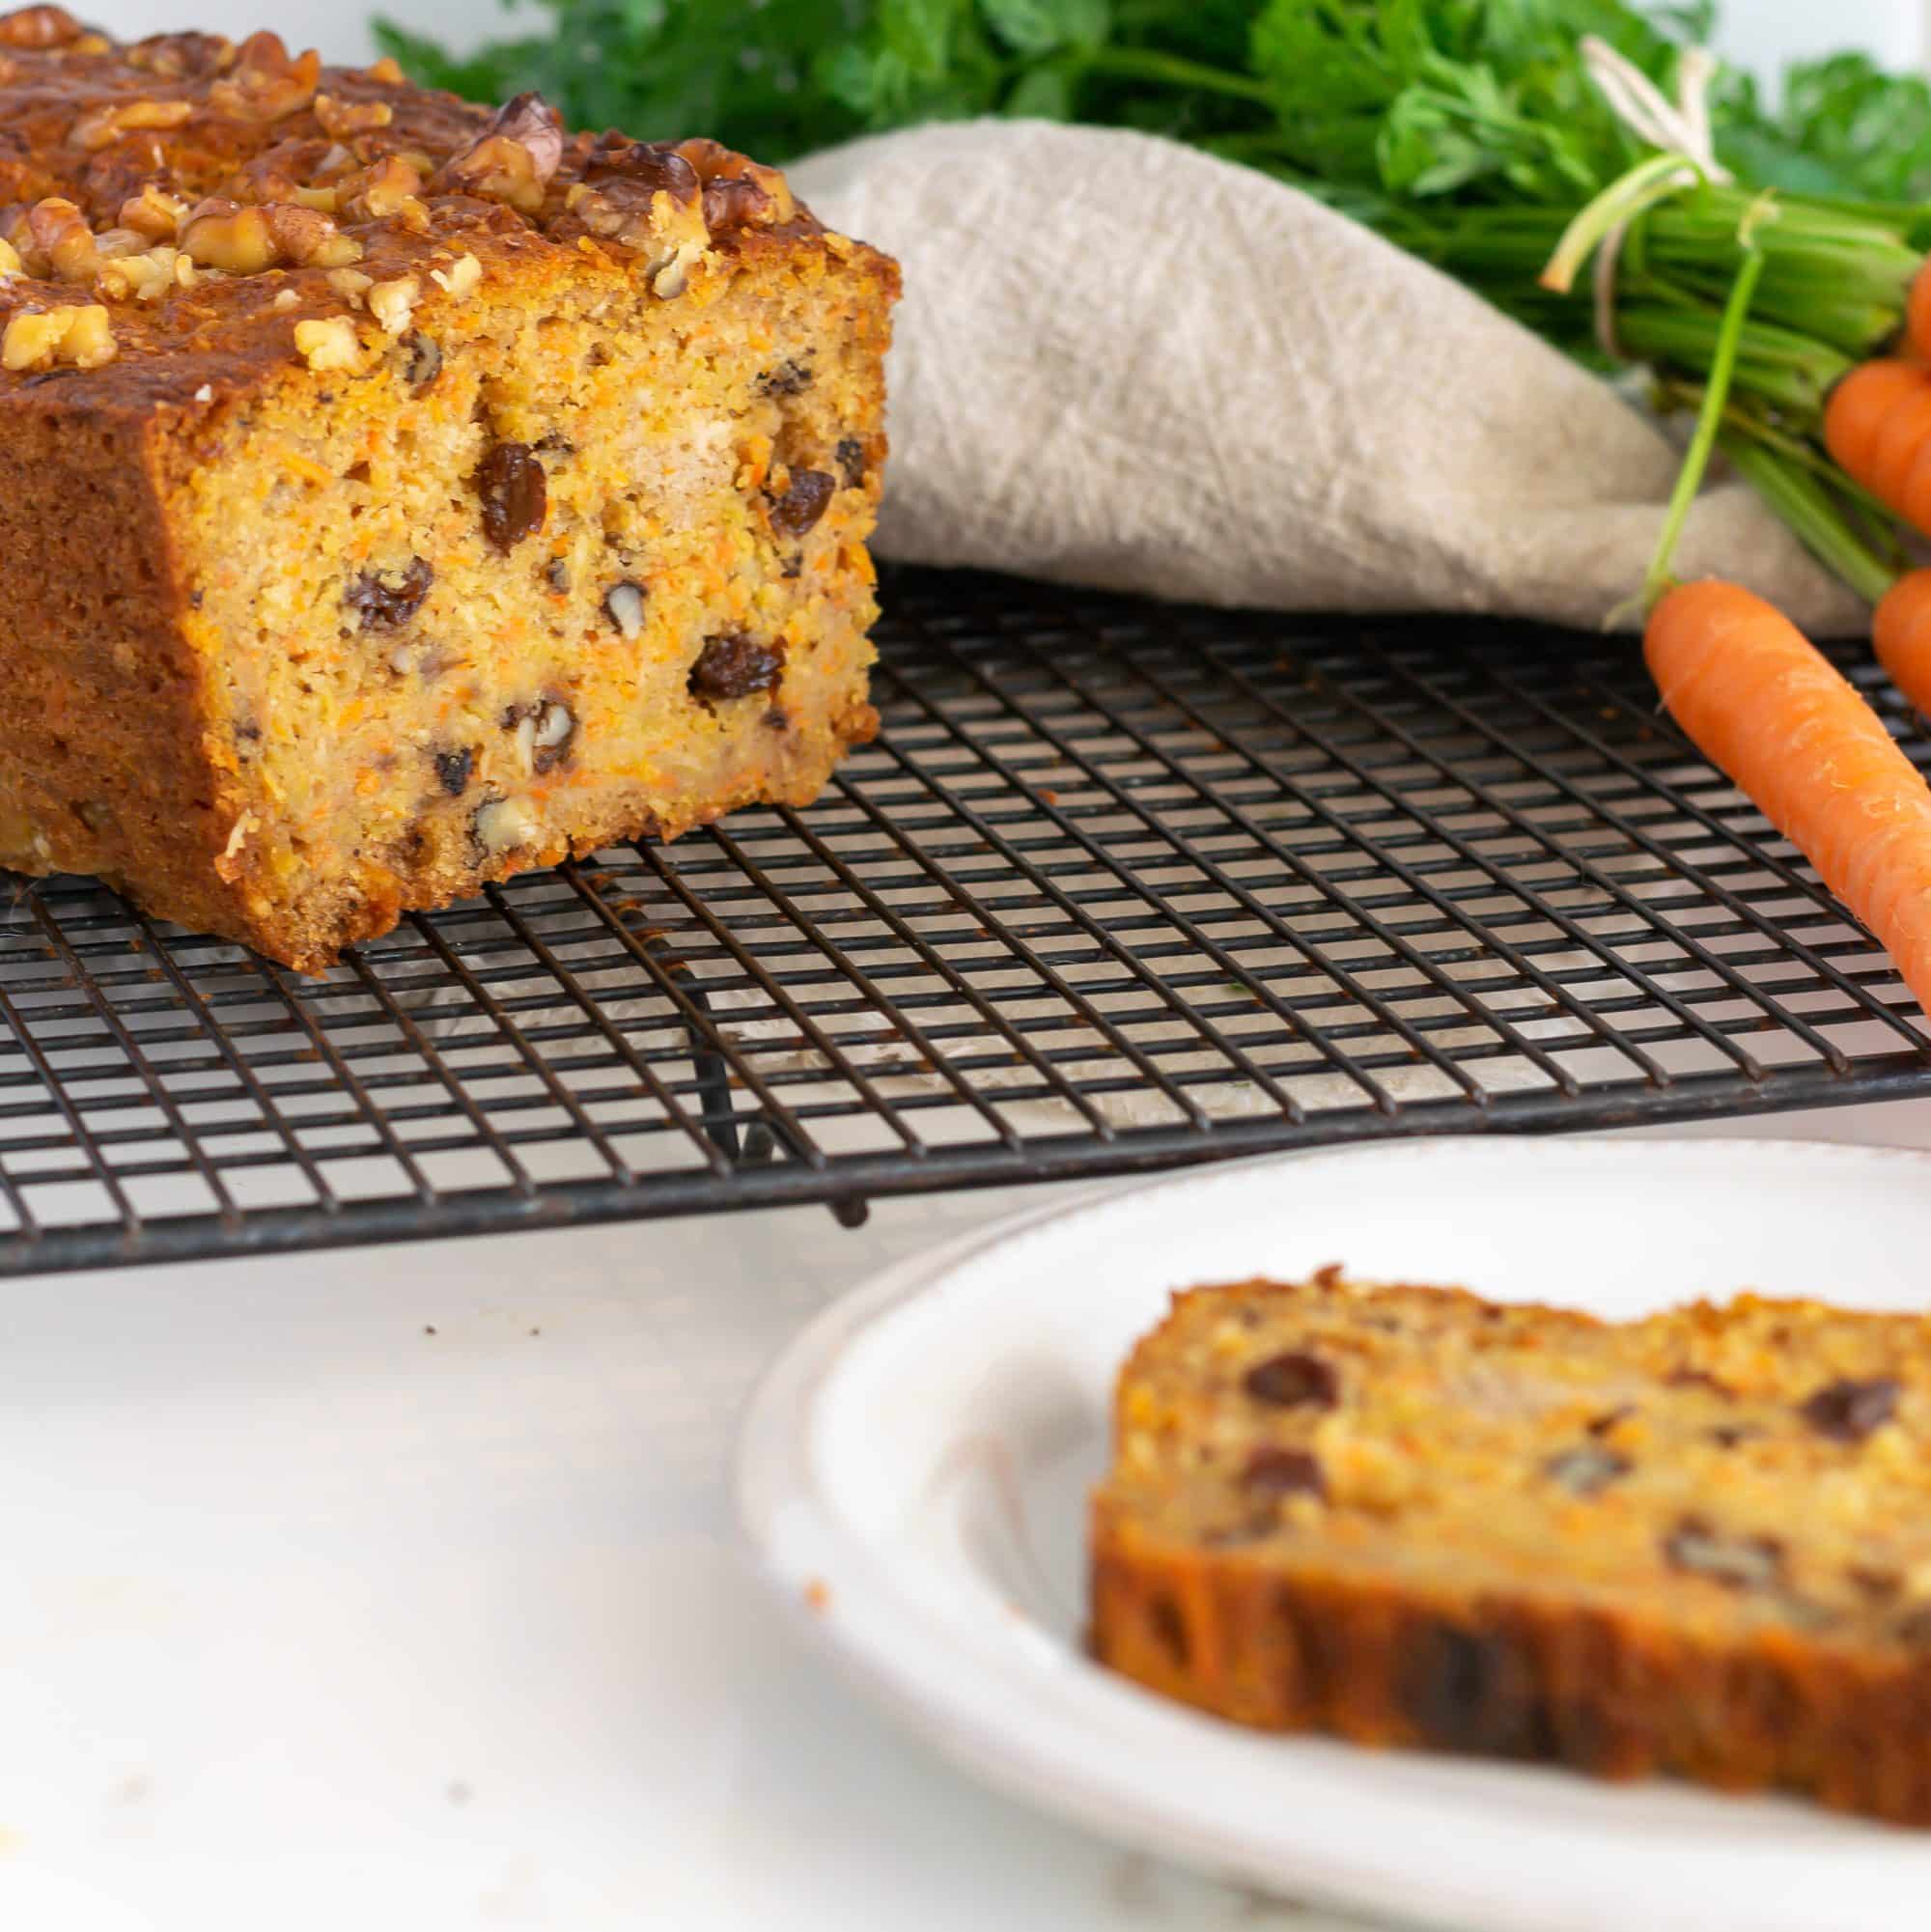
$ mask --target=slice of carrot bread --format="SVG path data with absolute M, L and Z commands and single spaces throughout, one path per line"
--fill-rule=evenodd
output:
M 871 529 L 884 453 L 882 366 L 897 270 L 884 256 L 821 227 L 773 171 L 700 138 L 674 144 L 569 133 L 534 95 L 491 112 L 408 86 L 392 62 L 350 71 L 290 53 L 275 36 L 164 35 L 123 46 L 46 5 L 0 16 L 0 531 L 14 564 L 0 677 L 0 864 L 103 875 L 154 910 L 310 968 L 418 909 L 620 836 L 677 833 L 751 800 L 810 801 L 846 746 L 870 735 Z
M 1563 1763 L 1611 1778 L 1665 1771 L 1732 1789 L 1783 1788 L 1891 1820 L 1931 1824 L 1931 1322 L 1746 1297 L 1617 1326 L 1549 1307 L 1495 1304 L 1457 1290 L 1356 1285 L 1330 1270 L 1299 1286 L 1260 1280 L 1190 1291 L 1133 1351 L 1117 1386 L 1114 1467 L 1092 1501 L 1092 1645 L 1099 1660 L 1154 1690 L 1246 1724 Z

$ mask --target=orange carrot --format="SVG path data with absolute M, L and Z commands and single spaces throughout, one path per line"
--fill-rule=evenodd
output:
M 1908 298 L 1906 339 L 1911 350 L 1921 358 L 1931 360 L 1931 264 L 1916 274 Z
M 1873 621 L 1873 641 L 1878 658 L 1894 685 L 1918 711 L 1931 714 L 1931 569 L 1920 569 L 1903 574 L 1876 606 Z
M 1931 372 L 1896 359 L 1881 359 L 1860 366 L 1835 384 L 1826 406 L 1825 429 L 1826 447 L 1843 471 L 1914 526 L 1931 532 Z
M 1666 707 L 1692 740 L 1809 859 L 1832 891 L 1884 944 L 1919 1003 L 1931 1009 L 1931 790 L 1861 697 L 1778 611 L 1738 585 L 1707 579 L 1672 589 L 1654 608 L 1645 632 L 1645 658 Z
M 1919 389 L 1924 377 L 1912 363 L 1889 358 L 1873 360 L 1854 369 L 1834 385 L 1828 400 L 1825 414 L 1825 438 L 1833 458 L 1848 471 L 1867 469 L 1879 432 L 1894 408 Z

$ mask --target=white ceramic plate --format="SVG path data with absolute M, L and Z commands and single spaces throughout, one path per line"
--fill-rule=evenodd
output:
M 1331 1260 L 1369 1275 L 1466 1283 L 1501 1299 L 1548 1299 L 1617 1317 L 1745 1286 L 1901 1310 L 1931 1306 L 1931 1156 L 1779 1142 L 1431 1141 L 1224 1167 L 1110 1193 L 1022 1219 L 900 1267 L 834 1306 L 794 1344 L 765 1381 L 746 1422 L 739 1470 L 740 1514 L 765 1574 L 845 1666 L 938 1749 L 991 1781 L 1128 1842 L 1304 1898 L 1486 1932 L 1917 1932 L 1931 1912 L 1931 1835 L 1891 1831 L 1780 1801 L 1730 1799 L 1666 1783 L 1610 1787 L 1562 1773 L 1250 1734 L 1165 1703 L 1095 1667 L 1080 1653 L 1083 1494 L 1102 1470 L 1108 1386 L 1124 1352 L 1179 1285 L 1262 1273 L 1296 1275 Z

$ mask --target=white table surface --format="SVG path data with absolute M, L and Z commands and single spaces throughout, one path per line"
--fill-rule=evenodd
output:
M 746 1576 L 733 1543 L 726 1488 L 735 1419 L 760 1365 L 822 1303 L 894 1257 L 1046 1195 L 1021 1191 L 879 1205 L 862 1232 L 841 1231 L 823 1209 L 4 1283 L 0 1304 L 0 1926 L 33 1932 L 498 1928 L 888 1928 L 1078 1932 L 1284 1924 L 1331 1932 L 1334 1918 L 1228 1890 L 1120 1851 L 978 1790 L 835 1682 Z M 1733 1131 L 1931 1146 L 1931 1102 L 1766 1120 Z

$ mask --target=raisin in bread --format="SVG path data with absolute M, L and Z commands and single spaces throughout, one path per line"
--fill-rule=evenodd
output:
M 1114 1466 L 1092 1504 L 1092 1646 L 1099 1660 L 1152 1689 L 1246 1724 L 1564 1763 L 1611 1778 L 1664 1771 L 1735 1789 L 1782 1788 L 1893 1820 L 1931 1824 L 1931 1322 L 1746 1297 L 1619 1326 L 1547 1307 L 1496 1305 L 1456 1290 L 1354 1285 L 1328 1270 L 1304 1285 L 1256 1281 L 1188 1292 L 1133 1352 L 1117 1386 Z
M 645 832 L 670 836 L 750 800 L 810 801 L 846 747 L 868 737 L 873 574 L 867 552 L 884 453 L 882 370 L 897 271 L 884 256 L 822 228 L 776 173 L 702 139 L 675 145 L 567 132 L 533 95 L 494 113 L 408 86 L 393 63 L 342 70 L 260 33 L 240 44 L 191 32 L 119 45 L 50 6 L 0 15 L 0 524 L 13 565 L 0 689 L 0 864 L 102 875 L 153 910 L 313 968 L 350 941 L 508 874 Z

